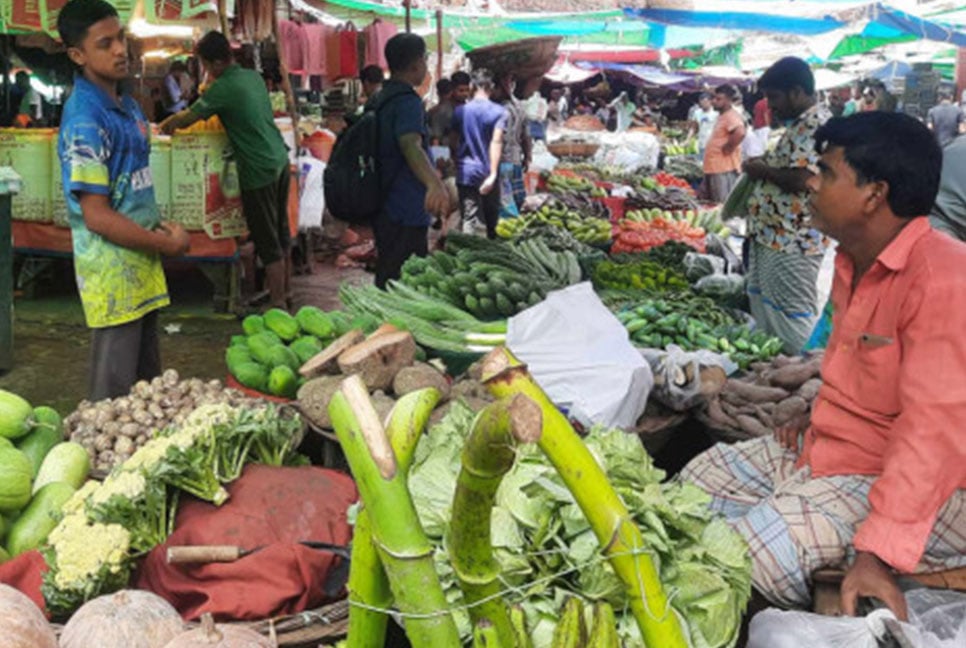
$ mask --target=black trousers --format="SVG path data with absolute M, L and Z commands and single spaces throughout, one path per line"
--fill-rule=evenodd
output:
M 469 222 L 478 223 L 485 226 L 488 239 L 496 239 L 496 226 L 499 221 L 499 216 L 501 201 L 499 181 L 489 194 L 483 196 L 477 187 L 462 185 L 457 186 L 462 219 L 464 226 Z
M 254 244 L 256 253 L 264 265 L 287 258 L 291 243 L 288 220 L 288 202 L 290 186 L 290 169 L 287 163 L 275 181 L 267 186 L 252 190 L 242 190 L 241 195 L 242 209 L 251 240 Z
M 90 383 L 90 402 L 126 395 L 137 380 L 150 380 L 161 374 L 161 364 L 158 328 L 159 311 L 155 310 L 134 321 L 116 326 L 94 329 L 92 333 Z
M 384 288 L 389 280 L 398 279 L 401 273 L 402 266 L 411 255 L 426 256 L 428 252 L 428 226 L 409 226 L 391 221 L 387 213 L 383 211 L 374 219 L 372 224 L 377 254 L 375 281 L 375 285 L 380 288 Z

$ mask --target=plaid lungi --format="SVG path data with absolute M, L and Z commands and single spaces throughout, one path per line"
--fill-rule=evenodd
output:
M 845 568 L 853 557 L 852 539 L 859 525 L 869 514 L 868 493 L 875 476 L 849 475 L 811 478 L 810 468 L 795 469 L 796 454 L 785 450 L 773 437 L 767 436 L 736 444 L 718 444 L 690 462 L 681 473 L 680 479 L 692 482 L 713 496 L 712 508 L 720 512 L 748 542 L 753 564 L 752 583 L 772 603 L 787 607 L 807 607 L 810 602 L 810 575 L 817 569 L 825 567 Z M 941 571 L 966 566 L 966 491 L 959 489 L 941 509 L 917 572 Z
M 777 251 L 752 240 L 750 249 L 747 285 L 751 314 L 759 327 L 769 334 L 778 337 L 783 341 L 785 353 L 798 354 L 807 342 L 818 318 L 819 313 L 817 281 L 823 258 L 819 255 L 803 255 Z
M 499 178 L 501 195 L 500 218 L 510 218 L 519 216 L 521 207 L 526 197 L 523 169 L 521 165 L 503 162 L 499 166 Z

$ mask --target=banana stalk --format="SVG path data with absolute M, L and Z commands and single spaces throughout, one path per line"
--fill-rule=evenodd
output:
M 615 612 L 609 603 L 602 601 L 595 604 L 593 614 L 593 624 L 588 641 L 587 648 L 620 648 L 620 641 L 617 633 Z
M 482 619 L 474 625 L 473 640 L 473 648 L 509 648 L 501 642 L 495 626 L 486 619 Z
M 513 466 L 516 443 L 534 443 L 541 435 L 542 419 L 540 408 L 526 396 L 518 394 L 489 405 L 479 413 L 462 451 L 462 462 L 453 503 L 449 542 L 452 564 L 473 622 L 477 624 L 486 619 L 492 625 L 501 645 L 509 648 L 515 645 L 514 633 L 507 607 L 500 595 L 500 566 L 494 557 L 491 542 L 491 515 L 497 490 L 504 476 Z
M 640 531 L 601 468 L 567 420 L 530 376 L 525 365 L 504 348 L 497 348 L 485 357 L 483 364 L 483 382 L 494 396 L 500 398 L 519 393 L 529 396 L 542 409 L 544 426 L 539 445 L 559 473 L 589 522 L 617 575 L 625 585 L 631 610 L 637 622 L 646 645 L 667 648 L 687 648 L 688 643 L 676 615 L 669 605 L 653 561 L 645 551 L 646 547 Z
M 516 648 L 533 648 L 532 640 L 527 629 L 525 612 L 522 606 L 518 605 L 514 605 L 510 610 L 510 619 L 515 638 L 515 644 Z
M 361 500 L 368 511 L 373 542 L 385 570 L 396 605 L 405 618 L 406 634 L 414 648 L 458 648 L 460 644 L 458 632 L 451 614 L 442 613 L 448 606 L 433 563 L 433 549 L 422 528 L 407 488 L 406 473 L 400 465 L 371 401 L 366 386 L 357 374 L 346 379 L 330 402 L 329 413 L 335 430 L 359 489 Z
M 354 528 L 348 585 L 349 611 L 347 641 L 347 648 L 384 648 L 389 617 L 385 614 L 367 608 L 388 609 L 393 601 L 388 579 L 373 542 L 368 511 L 363 507 L 358 514 Z M 433 410 L 440 400 L 440 392 L 433 388 L 426 388 L 406 395 L 397 402 L 388 417 L 387 434 L 401 472 L 407 474 L 419 439 Z M 367 607 L 361 607 L 352 603 L 359 603 Z
M 551 648 L 585 648 L 587 641 L 586 628 L 583 613 L 583 604 L 577 597 L 571 597 L 566 601 L 562 615 L 555 629 L 551 644 Z

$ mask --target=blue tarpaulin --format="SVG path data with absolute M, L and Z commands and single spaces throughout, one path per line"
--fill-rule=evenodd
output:
M 703 90 L 708 87 L 728 83 L 740 85 L 751 84 L 753 80 L 740 77 L 726 77 L 697 73 L 669 73 L 655 67 L 644 65 L 601 62 L 592 63 L 577 63 L 578 67 L 624 73 L 637 80 L 643 85 L 664 88 L 668 90 L 683 92 L 690 92 Z
M 624 8 L 626 16 L 653 23 L 695 28 L 708 28 L 794 34 L 806 36 L 820 34 L 848 27 L 849 23 L 834 16 L 808 17 L 763 13 L 743 12 Z M 909 36 L 924 40 L 950 43 L 957 46 L 966 47 L 966 35 L 954 26 L 919 17 L 880 3 L 870 4 L 859 16 L 853 13 L 850 18 L 852 24 L 868 21 L 860 33 L 862 37 L 876 39 L 898 39 Z

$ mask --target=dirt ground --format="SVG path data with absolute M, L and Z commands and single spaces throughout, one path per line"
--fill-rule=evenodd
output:
M 48 269 L 28 294 L 19 294 L 15 301 L 14 350 L 14 369 L 0 376 L 0 388 L 18 393 L 34 405 L 48 404 L 66 416 L 87 393 L 90 344 L 90 332 L 85 324 L 69 261 L 61 260 Z M 186 267 L 166 270 L 173 304 L 161 312 L 161 350 L 164 367 L 176 369 L 182 376 L 222 380 L 227 374 L 222 355 L 231 335 L 241 333 L 238 316 L 213 312 L 213 287 L 196 268 Z M 328 310 L 338 308 L 338 285 L 345 279 L 371 282 L 371 276 L 359 269 L 339 270 L 331 265 L 317 265 L 313 274 L 293 277 L 293 296 L 296 307 L 312 304 Z

